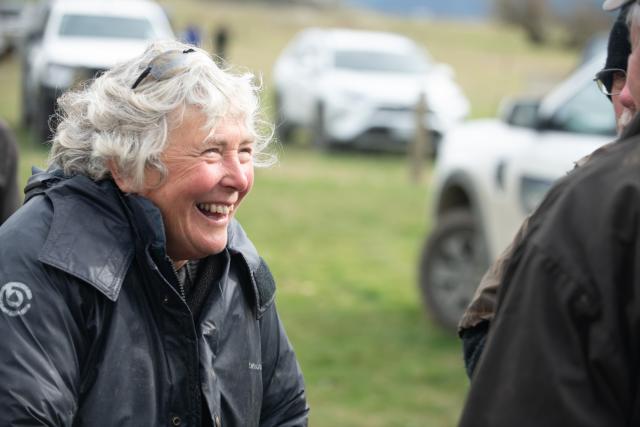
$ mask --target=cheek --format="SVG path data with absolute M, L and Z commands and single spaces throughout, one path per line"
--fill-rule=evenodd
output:
M 204 191 L 208 191 L 217 184 L 219 183 L 222 177 L 222 173 L 221 168 L 214 165 L 207 164 L 206 162 L 200 162 L 200 163 L 192 165 L 187 169 L 182 170 L 179 174 L 175 174 L 172 179 L 175 186 L 175 190 L 184 194 L 189 194 L 198 193 Z
M 620 100 L 620 96 L 615 96 L 611 98 L 613 99 L 612 100 L 614 111 L 616 118 L 619 118 L 622 113 L 624 107 L 621 103 Z

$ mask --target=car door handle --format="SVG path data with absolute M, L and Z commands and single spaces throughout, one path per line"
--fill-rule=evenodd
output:
M 505 173 L 507 162 L 503 159 L 498 161 L 496 167 L 494 177 L 496 188 L 504 192 L 505 186 Z

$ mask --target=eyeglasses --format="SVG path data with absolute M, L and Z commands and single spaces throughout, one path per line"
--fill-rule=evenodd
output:
M 608 69 L 603 69 L 596 74 L 594 80 L 597 84 L 600 91 L 607 96 L 612 96 L 619 95 L 622 91 L 626 83 L 627 74 L 625 70 L 616 68 L 612 68 Z
M 191 48 L 182 51 L 175 50 L 164 52 L 153 58 L 147 67 L 139 76 L 131 87 L 132 90 L 136 89 L 145 78 L 150 75 L 157 80 L 164 80 L 175 76 L 188 70 L 188 68 L 185 55 L 196 51 Z

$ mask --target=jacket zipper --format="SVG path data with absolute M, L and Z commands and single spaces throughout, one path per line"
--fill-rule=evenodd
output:
M 179 291 L 182 299 L 186 304 L 186 294 L 185 290 L 184 285 L 179 279 L 176 267 L 175 266 L 171 259 L 167 256 L 166 259 L 170 264 L 172 268 L 174 275 L 174 277 L 179 287 Z

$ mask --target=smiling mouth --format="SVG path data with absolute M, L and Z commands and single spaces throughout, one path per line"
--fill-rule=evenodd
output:
M 195 206 L 203 213 L 208 216 L 216 215 L 216 214 L 225 216 L 230 214 L 233 210 L 233 205 L 218 204 L 208 203 L 199 203 Z

